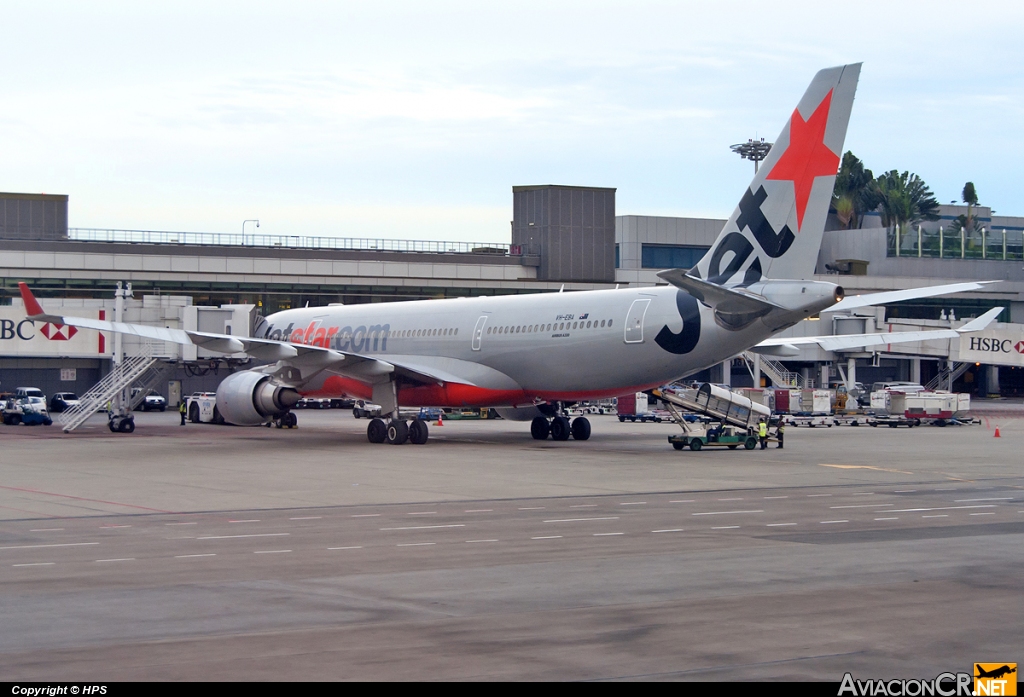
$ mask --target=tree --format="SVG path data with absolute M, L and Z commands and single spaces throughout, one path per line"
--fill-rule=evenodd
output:
M 832 205 L 840 222 L 846 229 L 861 227 L 863 214 L 875 210 L 880 202 L 879 192 L 872 171 L 865 168 L 863 162 L 853 155 L 852 151 L 847 151 L 843 157 L 834 188 Z
M 957 216 L 949 226 L 950 233 L 958 233 L 962 230 L 968 234 L 979 231 L 977 220 L 974 216 L 974 210 L 977 206 L 979 201 L 973 182 L 967 182 L 964 187 L 962 193 L 962 201 L 967 204 L 967 215 L 962 214 Z
M 880 201 L 880 209 L 883 225 L 891 229 L 897 226 L 904 231 L 909 226 L 924 220 L 934 221 L 939 219 L 938 209 L 939 205 L 930 189 L 919 176 L 906 171 L 901 174 L 896 169 L 880 175 L 876 180 Z

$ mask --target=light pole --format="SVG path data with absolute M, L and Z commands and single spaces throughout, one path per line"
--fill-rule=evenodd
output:
M 258 228 L 260 227 L 260 221 L 257 219 L 248 219 L 243 221 L 242 228 L 243 244 L 244 246 L 246 241 L 245 238 L 245 227 L 246 223 L 250 223 L 251 222 L 255 223 L 255 227 Z
M 757 173 L 759 162 L 764 160 L 774 143 L 766 143 L 762 137 L 760 140 L 749 139 L 746 143 L 737 144 L 730 146 L 731 150 L 739 155 L 744 159 L 748 159 L 754 161 L 755 173 Z

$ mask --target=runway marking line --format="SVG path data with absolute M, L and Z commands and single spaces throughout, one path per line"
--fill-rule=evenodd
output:
M 978 498 L 970 499 L 954 500 L 955 503 L 975 502 L 986 501 L 1011 501 L 1015 499 L 1012 497 L 994 497 L 990 498 Z
M 522 507 L 517 510 L 542 510 L 546 507 Z
M 865 504 L 863 505 L 851 505 L 831 506 L 830 509 L 846 509 L 863 508 L 874 507 L 874 508 L 890 506 L 895 504 Z
M 738 526 L 723 526 L 713 527 L 710 529 L 714 530 L 733 529 L 737 529 L 741 527 L 737 525 Z
M 137 559 L 133 558 L 115 558 L 113 559 L 100 559 L 94 561 L 97 563 L 110 562 L 129 561 L 133 561 Z
M 307 517 L 294 517 L 288 519 L 290 520 L 317 520 L 322 519 L 322 516 L 309 516 Z
M 858 492 L 854 493 L 852 493 L 849 495 L 854 496 L 874 495 L 875 492 Z
M 133 527 L 130 525 L 103 525 L 98 527 L 101 529 L 124 528 L 128 528 Z
M 426 546 L 431 546 L 437 544 L 433 542 L 424 542 L 422 543 L 402 543 L 395 545 L 398 547 L 405 547 Z
M 435 511 L 428 511 L 426 512 L 408 512 L 407 515 L 433 515 L 438 513 Z
M 58 543 L 50 544 L 32 545 L 10 546 L 0 547 L 0 550 L 29 549 L 36 548 L 66 547 L 98 545 L 99 542 L 82 542 L 78 543 Z
M 796 526 L 798 524 L 796 523 L 773 523 L 771 524 L 766 524 L 767 527 L 792 526 Z
M 229 520 L 228 523 L 247 523 L 262 522 L 258 519 L 249 519 L 245 520 Z
M 110 501 L 63 494 L 28 488 L 4 486 L 0 486 L 0 489 L 33 493 L 75 500 L 101 503 L 167 514 L 172 514 L 176 512 L 140 506 Z
M 875 521 L 892 520 L 897 520 L 900 518 L 896 517 L 881 517 L 879 518 L 874 518 Z
M 62 531 L 66 529 L 64 528 L 46 528 L 44 529 L 32 529 L 29 531 L 33 532 L 37 532 L 58 531 Z
M 918 490 L 894 490 L 893 493 L 913 493 L 917 491 Z
M 790 497 L 786 496 L 766 496 L 762 498 L 766 499 L 764 500 L 775 499 L 787 499 Z
M 922 518 L 934 518 L 945 517 L 949 517 L 948 514 L 936 514 L 934 515 L 923 515 Z
M 336 547 L 326 548 L 329 550 L 344 550 L 357 549 L 361 549 L 364 547 L 360 546 L 345 546 L 343 547 Z
M 850 521 L 848 520 L 829 520 L 827 521 L 820 521 L 820 524 L 830 524 L 847 523 Z
M 411 526 L 399 527 L 390 527 L 380 528 L 381 531 L 412 530 L 436 529 L 447 528 L 454 528 L 465 527 L 465 524 L 448 524 L 444 525 Z
M 645 505 L 647 504 L 646 500 L 641 502 L 623 502 L 619 503 L 620 506 L 639 505 Z
M 958 510 L 982 508 L 995 508 L 996 504 L 985 504 L 983 505 L 962 506 L 948 507 L 930 507 L 906 509 L 895 509 L 887 512 L 917 512 L 941 510 Z
M 466 540 L 466 543 L 486 543 L 497 542 L 500 540 L 496 539 L 480 539 L 478 540 Z
M 620 536 L 626 534 L 622 532 L 613 532 L 611 533 L 598 533 L 592 534 L 595 536 Z
M 681 532 L 685 530 L 681 528 L 678 529 L 668 529 L 654 530 L 650 532 L 655 533 L 662 533 L 677 532 Z
M 378 517 L 382 514 L 353 514 L 351 517 L 355 518 L 370 517 Z
M 13 564 L 12 567 L 20 567 L 39 566 L 54 565 L 54 562 L 46 562 L 42 563 L 27 563 Z
M 180 555 L 176 555 L 175 558 L 183 559 L 188 558 L 211 557 L 217 555 L 214 553 L 207 553 L 205 554 L 200 554 Z
M 198 537 L 194 539 L 200 540 L 229 539 L 262 537 L 281 536 L 287 536 L 291 533 L 265 533 L 261 534 L 246 534 L 232 535 L 210 536 Z
M 831 494 L 810 494 L 812 495 L 807 495 L 807 497 L 830 497 L 833 495 Z
M 172 526 L 193 525 L 197 525 L 197 522 L 172 522 L 170 523 L 165 523 L 166 526 Z
M 763 513 L 764 511 L 760 509 L 756 510 L 741 510 L 727 511 L 705 512 L 692 513 L 691 516 L 719 515 L 724 514 L 738 514 L 759 513 Z
M 573 509 L 578 508 L 582 508 L 597 507 L 597 504 L 581 504 L 579 505 L 570 505 L 569 509 L 570 508 Z
M 909 474 L 914 474 L 913 472 L 867 465 L 854 465 L 832 464 L 819 463 L 819 466 L 841 469 L 863 469 L 894 473 Z
M 268 550 L 254 551 L 254 554 L 268 554 L 285 553 L 289 553 L 293 551 L 289 549 L 287 550 Z
M 493 512 L 493 509 L 470 509 L 463 512 L 467 513 L 491 512 Z
M 673 503 L 691 503 L 696 501 L 694 500 L 671 500 L 668 502 Z
M 995 512 L 982 512 L 980 513 L 971 513 L 968 515 L 972 516 L 993 515 L 995 515 Z
M 738 501 L 745 500 L 741 497 L 737 498 L 722 498 L 716 499 L 719 501 Z
M 542 521 L 546 523 L 581 522 L 588 521 L 614 520 L 618 520 L 619 516 L 611 516 L 607 517 L 594 517 L 584 518 L 562 519 L 553 519 Z
M 556 539 L 560 539 L 563 537 L 559 535 L 557 536 L 542 536 L 532 537 L 531 540 L 537 540 Z

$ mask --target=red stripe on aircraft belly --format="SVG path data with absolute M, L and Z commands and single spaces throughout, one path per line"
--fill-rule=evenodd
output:
M 404 407 L 436 406 L 443 407 L 504 406 L 508 405 L 528 406 L 536 399 L 544 401 L 573 401 L 612 398 L 658 387 L 660 383 L 593 390 L 552 391 L 495 390 L 457 383 L 446 383 L 442 385 L 403 386 L 399 392 L 399 403 Z M 300 391 L 306 397 L 336 397 L 345 395 L 368 400 L 372 398 L 372 386 L 353 379 L 339 376 L 329 376 L 320 389 L 313 391 Z

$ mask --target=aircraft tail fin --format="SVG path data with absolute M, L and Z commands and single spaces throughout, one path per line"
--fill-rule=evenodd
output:
M 861 65 L 857 63 L 823 70 L 817 73 L 712 247 L 689 274 L 719 285 L 749 285 L 763 279 L 806 279 L 814 273 L 825 223 L 840 162 Z

